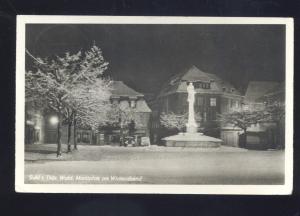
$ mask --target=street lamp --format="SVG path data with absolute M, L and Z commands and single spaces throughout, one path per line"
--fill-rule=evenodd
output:
M 59 121 L 58 117 L 56 116 L 52 116 L 49 120 L 52 125 L 56 125 Z

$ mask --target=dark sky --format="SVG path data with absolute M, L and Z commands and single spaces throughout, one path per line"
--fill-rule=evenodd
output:
M 109 68 L 106 74 L 117 80 L 122 80 L 135 89 L 144 93 L 149 92 L 157 92 L 161 86 L 170 76 L 181 72 L 184 68 L 194 65 L 205 72 L 214 73 L 227 80 L 240 89 L 245 89 L 250 80 L 283 81 L 285 72 L 285 26 L 279 25 L 132 25 L 107 24 L 95 25 L 73 25 L 26 24 L 26 48 L 36 56 L 43 57 L 55 54 L 60 55 L 67 51 L 73 52 L 89 48 L 94 42 L 102 49 L 104 57 L 109 63 Z

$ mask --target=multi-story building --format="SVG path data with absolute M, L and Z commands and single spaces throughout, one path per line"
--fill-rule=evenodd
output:
M 196 91 L 194 108 L 200 119 L 198 122 L 198 131 L 204 132 L 205 134 L 216 137 L 220 137 L 220 126 L 217 120 L 218 113 L 223 113 L 241 107 L 243 97 L 241 94 L 233 85 L 214 74 L 201 71 L 195 66 L 193 66 L 176 75 L 166 82 L 159 94 L 156 101 L 156 110 L 153 110 L 152 123 L 153 137 L 163 137 L 167 134 L 160 129 L 159 120 L 160 113 L 167 113 L 171 112 L 179 114 L 179 113 L 183 114 L 188 112 L 187 91 L 187 83 L 192 82 Z
M 38 109 L 35 105 L 33 101 L 27 101 L 26 104 L 25 141 L 26 144 L 41 143 L 56 143 L 57 135 L 56 122 L 52 121 L 55 117 L 55 113 L 49 112 L 42 110 Z M 116 104 L 121 107 L 129 107 L 134 108 L 135 114 L 139 120 L 139 124 L 136 124 L 135 133 L 141 136 L 149 136 L 149 121 L 151 110 L 148 106 L 144 98 L 144 95 L 136 91 L 129 87 L 121 81 L 113 81 L 111 86 L 112 90 L 112 94 L 110 99 L 112 103 Z M 77 128 L 77 142 L 80 143 L 91 144 L 98 143 L 99 140 L 91 130 L 81 128 Z M 62 138 L 61 136 L 62 143 L 66 143 L 67 139 L 67 126 L 63 125 L 61 131 L 62 129 Z M 109 131 L 103 130 L 98 133 L 103 135 L 102 138 L 108 133 L 112 136 L 113 132 L 117 133 L 117 131 Z M 100 143 L 104 145 L 104 141 Z M 73 135 L 72 137 L 71 143 L 73 140 Z

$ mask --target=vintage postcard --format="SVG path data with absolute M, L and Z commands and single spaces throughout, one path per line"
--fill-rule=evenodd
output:
M 16 148 L 15 191 L 20 192 L 70 193 L 151 193 L 174 194 L 292 194 L 293 180 L 293 18 L 183 17 L 53 16 L 17 16 L 16 83 Z

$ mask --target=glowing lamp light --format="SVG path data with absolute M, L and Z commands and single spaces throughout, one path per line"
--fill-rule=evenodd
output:
M 58 117 L 56 116 L 52 116 L 49 120 L 52 125 L 56 125 L 59 121 Z

